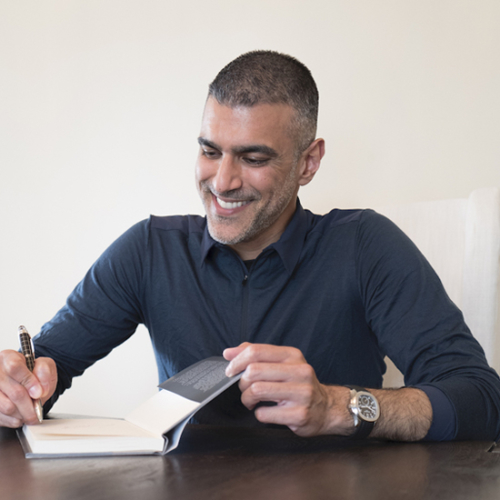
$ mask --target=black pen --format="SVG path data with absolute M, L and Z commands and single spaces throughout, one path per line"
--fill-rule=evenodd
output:
M 33 371 L 35 362 L 34 349 L 30 336 L 27 330 L 24 326 L 19 326 L 18 330 L 21 348 L 22 353 L 25 356 L 26 364 L 31 373 Z M 38 419 L 41 424 L 43 420 L 43 410 L 40 398 L 34 402 L 34 408 Z

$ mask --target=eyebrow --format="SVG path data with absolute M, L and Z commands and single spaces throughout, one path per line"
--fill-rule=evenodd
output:
M 272 158 L 276 158 L 278 156 L 278 152 L 272 148 L 265 145 L 256 144 L 254 145 L 242 146 L 238 146 L 231 149 L 231 152 L 238 155 L 252 153 L 261 153 L 266 155 Z M 200 146 L 204 146 L 209 147 L 216 150 L 221 151 L 222 149 L 221 147 L 209 140 L 202 137 L 198 137 L 198 142 Z

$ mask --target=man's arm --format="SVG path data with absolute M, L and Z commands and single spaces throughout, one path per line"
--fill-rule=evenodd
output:
M 224 356 L 231 362 L 227 370 L 228 377 L 245 370 L 240 382 L 243 405 L 252 410 L 260 401 L 272 401 L 278 403 L 274 406 L 261 406 L 255 410 L 256 417 L 260 422 L 286 425 L 299 436 L 311 436 L 329 434 L 348 436 L 354 432 L 353 418 L 348 410 L 350 391 L 347 387 L 337 386 L 325 386 L 318 381 L 313 368 L 308 364 L 299 350 L 291 347 L 244 343 L 237 347 L 224 350 Z M 371 437 L 410 441 L 422 440 L 429 430 L 432 420 L 432 409 L 429 399 L 423 391 L 413 388 L 403 388 L 396 390 L 370 390 L 378 399 L 381 410 L 381 415 L 372 432 Z
M 148 238 L 149 222 L 143 221 L 135 225 L 114 242 L 100 257 L 70 295 L 65 305 L 54 318 L 43 326 L 40 334 L 34 337 L 33 341 L 37 355 L 33 375 L 29 372 L 23 356 L 19 352 L 6 350 L 0 353 L 0 426 L 18 427 L 24 423 L 32 424 L 38 422 L 30 398 L 42 399 L 48 412 L 61 393 L 71 386 L 72 378 L 82 374 L 87 367 L 108 354 L 111 350 L 132 335 L 141 319 L 139 299 L 143 266 Z
M 371 211 L 365 211 L 362 216 L 357 237 L 356 265 L 358 272 L 358 283 L 366 321 L 376 338 L 380 352 L 392 359 L 405 376 L 405 383 L 409 386 L 422 388 L 431 400 L 434 412 L 430 438 L 437 439 L 497 439 L 500 434 L 500 381 L 497 374 L 488 366 L 484 352 L 469 330 L 460 311 L 447 295 L 442 283 L 428 262 L 406 235 L 387 219 Z M 441 396 L 439 403 L 429 391 L 429 386 L 434 394 L 440 390 Z M 447 420 L 453 428 L 446 430 Z M 447 406 L 452 412 L 442 410 Z
M 416 441 L 425 438 L 431 426 L 433 414 L 431 404 L 428 397 L 422 390 L 415 388 L 404 388 L 398 389 L 386 389 L 370 390 L 378 400 L 383 413 L 371 433 L 371 437 L 405 441 Z
M 57 369 L 54 361 L 49 358 L 36 358 L 33 374 L 27 368 L 24 356 L 19 352 L 11 350 L 0 351 L 0 426 L 5 426 L 15 428 L 25 424 L 35 424 L 39 422 L 34 409 L 33 400 L 41 399 L 43 403 L 51 397 L 57 387 Z

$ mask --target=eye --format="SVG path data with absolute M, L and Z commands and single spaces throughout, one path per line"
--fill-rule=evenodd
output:
M 202 148 L 201 150 L 201 154 L 207 158 L 210 159 L 215 159 L 219 157 L 220 157 L 220 153 L 216 150 L 210 149 L 206 149 Z
M 244 160 L 246 163 L 252 166 L 262 166 L 268 163 L 269 159 L 267 158 L 261 158 L 249 157 L 245 157 Z

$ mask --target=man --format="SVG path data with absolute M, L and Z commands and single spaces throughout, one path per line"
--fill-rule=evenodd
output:
M 138 324 L 144 322 L 151 334 L 161 381 L 205 356 L 223 353 L 230 362 L 228 375 L 244 371 L 238 390 L 226 392 L 196 416 L 198 421 L 239 425 L 282 424 L 302 436 L 330 434 L 409 440 L 430 439 L 496 439 L 500 432 L 500 382 L 495 372 L 487 366 L 483 352 L 466 327 L 461 314 L 446 296 L 440 281 L 413 244 L 392 223 L 371 211 L 334 211 L 321 217 L 302 209 L 297 199 L 298 189 L 313 179 L 325 151 L 324 140 L 316 137 L 318 93 L 310 72 L 295 59 L 278 53 L 261 51 L 242 55 L 223 69 L 210 86 L 198 140 L 200 149 L 196 167 L 197 184 L 207 217 L 153 217 L 134 226 L 105 252 L 70 296 L 67 303 L 35 340 L 38 357 L 33 376 L 27 370 L 20 353 L 5 350 L 0 356 L 0 424 L 13 427 L 36 421 L 30 397 L 43 399 L 47 411 L 74 377 L 131 335 Z M 408 387 L 395 390 L 379 390 L 384 369 L 383 356 L 388 354 L 403 371 Z

